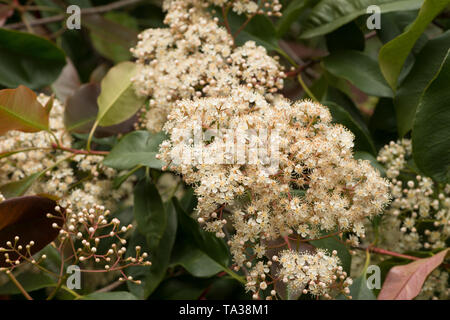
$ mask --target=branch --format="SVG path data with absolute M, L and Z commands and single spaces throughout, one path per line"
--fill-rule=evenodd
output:
M 401 253 L 394 252 L 379 248 L 377 247 L 370 246 L 366 247 L 352 247 L 359 250 L 367 251 L 371 252 L 389 256 L 396 257 L 409 260 L 420 260 L 421 258 L 413 256 L 401 254 Z
M 122 0 L 110 4 L 89 8 L 85 8 L 80 10 L 81 15 L 87 15 L 103 13 L 141 2 L 142 0 Z M 59 14 L 61 15 L 56 15 L 44 18 L 33 20 L 28 22 L 28 25 L 31 26 L 41 25 L 51 23 L 58 22 L 66 19 L 68 15 L 66 14 Z M 9 29 L 20 29 L 26 26 L 23 22 L 19 22 L 21 23 L 17 23 L 9 24 L 5 25 L 4 28 Z
M 52 144 L 52 148 L 58 150 L 60 150 L 72 153 L 75 155 L 92 155 L 105 156 L 109 154 L 109 152 L 107 151 L 96 151 L 92 150 L 90 151 L 75 149 L 64 147 L 57 144 Z

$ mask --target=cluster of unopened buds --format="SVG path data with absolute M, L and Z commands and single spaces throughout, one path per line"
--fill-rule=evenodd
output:
M 309 294 L 316 297 L 322 297 L 326 299 L 332 299 L 332 296 L 341 293 L 349 299 L 351 299 L 349 286 L 353 283 L 341 265 L 335 249 L 330 256 L 326 250 L 319 249 L 315 252 L 300 252 L 292 250 L 281 250 L 278 255 L 274 255 L 266 263 L 259 261 L 252 268 L 252 262 L 247 262 L 245 266 L 251 268 L 248 274 L 246 286 L 248 290 L 254 292 L 252 298 L 257 300 L 266 295 L 266 300 L 276 299 L 283 294 L 281 288 L 285 287 L 286 294 L 292 297 Z M 265 293 L 270 289 L 270 294 Z
M 0 247 L 0 254 L 3 254 L 5 263 L 11 265 L 8 267 L 4 267 L 0 268 L 0 271 L 8 273 L 10 272 L 24 261 L 26 261 L 34 265 L 39 264 L 48 257 L 44 254 L 42 255 L 36 260 L 31 253 L 32 246 L 35 246 L 35 242 L 31 241 L 24 245 L 19 244 L 20 238 L 19 236 L 15 236 L 13 241 L 6 241 L 6 247 Z M 15 258 L 12 259 L 13 254 Z
M 120 281 L 130 281 L 140 285 L 140 280 L 134 280 L 132 276 L 127 276 L 123 270 L 133 266 L 151 266 L 151 262 L 147 260 L 148 252 L 143 252 L 140 246 L 135 247 L 135 255 L 127 256 L 126 242 L 124 235 L 134 226 L 120 226 L 121 222 L 116 218 L 109 220 L 110 211 L 99 205 L 89 209 L 84 209 L 77 213 L 72 211 L 70 203 L 54 207 L 57 214 L 48 213 L 47 218 L 61 221 L 60 223 L 54 222 L 51 227 L 59 230 L 58 239 L 51 244 L 61 253 L 71 251 L 71 255 L 65 258 L 64 263 L 70 261 L 73 266 L 79 263 L 94 269 L 81 269 L 82 272 L 117 272 L 121 273 Z M 6 263 L 12 266 L 0 269 L 1 271 L 10 272 L 23 262 L 28 262 L 34 265 L 39 265 L 47 256 L 42 254 L 36 261 L 31 252 L 31 248 L 36 244 L 32 240 L 24 247 L 19 244 L 20 237 L 16 235 L 14 242 L 8 241 L 5 248 L 0 248 L 0 252 L 4 254 Z M 12 254 L 18 257 L 14 260 L 9 259 Z M 104 242 L 113 243 L 105 248 Z M 102 267 L 95 267 L 99 263 Z

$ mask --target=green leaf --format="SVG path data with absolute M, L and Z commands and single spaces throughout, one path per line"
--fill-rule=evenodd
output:
M 135 18 L 124 12 L 116 12 L 112 11 L 105 14 L 103 18 L 98 18 L 95 27 L 90 27 L 91 31 L 90 36 L 94 47 L 100 54 L 116 63 L 129 60 L 132 56 L 129 50 L 137 41 L 137 36 L 138 24 Z M 102 26 L 99 29 L 98 25 Z M 119 38 L 118 40 L 114 38 Z
M 181 265 L 193 275 L 199 277 L 209 277 L 221 271 L 226 270 L 229 262 L 229 257 L 228 250 L 224 242 L 213 234 L 202 230 L 198 223 L 186 214 L 178 202 L 174 199 L 174 203 L 178 216 L 179 226 L 175 250 L 172 259 L 172 264 L 177 265 Z
M 418 14 L 418 10 L 413 10 L 409 11 L 402 11 L 386 13 L 381 16 L 381 28 L 376 30 L 377 34 L 379 38 L 383 44 L 388 42 L 392 40 L 399 35 L 404 32 L 405 28 L 413 22 L 416 18 Z
M 365 39 L 364 35 L 362 31 L 355 22 L 351 22 L 326 35 L 326 39 L 327 47 L 330 53 L 340 50 L 350 50 L 363 51 L 365 46 Z
M 381 49 L 379 55 L 379 62 L 381 71 L 391 88 L 396 91 L 398 79 L 404 64 L 414 45 L 429 24 L 450 2 L 450 0 L 425 0 L 425 1 L 419 12 L 418 16 L 411 26 L 409 26 L 405 32 L 391 41 L 385 44 Z
M 0 191 L 4 196 L 5 198 L 9 198 L 21 196 L 25 194 L 27 190 L 31 187 L 34 182 L 42 176 L 44 172 L 39 172 L 33 174 L 18 181 L 8 183 L 1 186 L 0 187 Z
M 37 274 L 29 272 L 25 272 L 27 273 L 23 273 L 16 277 L 18 281 L 27 292 L 31 292 L 39 290 L 45 288 L 50 287 L 56 284 L 56 281 L 50 276 L 48 274 L 42 273 Z M 0 295 L 12 295 L 21 294 L 21 292 L 14 283 L 10 281 L 0 287 Z
M 351 294 L 353 300 L 376 300 L 376 298 L 372 290 L 368 288 L 367 283 L 366 274 L 363 274 L 354 280 L 352 284 L 349 288 L 350 290 L 350 296 Z M 345 300 L 346 298 L 341 295 L 336 298 L 340 300 Z
M 427 175 L 440 182 L 444 182 L 448 179 L 450 170 L 450 109 L 449 107 L 450 95 L 449 85 L 450 81 L 450 50 L 449 50 L 434 78 L 426 88 L 419 104 L 412 131 L 413 154 L 414 160 L 419 169 Z
M 341 262 L 343 269 L 350 275 L 351 261 L 352 258 L 346 246 L 342 243 L 334 236 L 332 237 L 326 238 L 318 240 L 308 242 L 315 247 L 325 249 L 330 253 L 334 250 L 336 250 L 338 254 L 337 255 Z
M 16 89 L 8 89 L 0 90 L 0 135 L 1 135 L 11 130 L 17 130 L 25 132 L 36 132 L 44 130 L 49 130 L 49 115 L 46 109 L 39 102 L 35 93 L 27 87 L 21 85 Z
M 324 66 L 331 74 L 345 79 L 349 81 L 360 90 L 370 95 L 382 97 L 392 97 L 393 93 L 385 81 L 375 60 L 364 53 L 352 50 L 345 50 L 334 53 L 323 60 Z
M 212 279 L 200 279 L 187 275 L 183 275 L 178 277 L 168 279 L 161 283 L 161 284 L 158 288 L 150 298 L 152 300 L 191 300 L 198 299 L 207 288 L 212 283 Z
M 390 142 L 398 139 L 397 126 L 397 121 L 394 106 L 393 99 L 389 98 L 380 98 L 375 106 L 375 110 L 370 118 L 369 129 L 375 141 L 374 142 L 378 150 Z
M 347 128 L 354 133 L 355 137 L 355 148 L 360 151 L 366 151 L 373 154 L 376 154 L 376 151 L 369 133 L 368 130 L 359 123 L 351 116 L 349 112 L 342 107 L 333 102 L 329 101 L 326 101 L 322 103 L 327 106 L 331 113 L 333 118 L 333 122 L 342 124 Z
M 163 236 L 167 225 L 167 215 L 166 215 L 161 197 L 155 185 L 147 179 L 142 179 L 136 186 L 134 190 L 134 214 L 139 232 L 147 238 L 147 242 L 151 248 L 157 247 Z
M 141 299 L 147 299 L 159 285 L 164 278 L 167 270 L 174 245 L 177 232 L 177 213 L 172 202 L 169 202 L 165 209 L 167 216 L 167 226 L 165 230 L 164 235 L 157 248 L 152 248 L 147 242 L 146 237 L 138 232 L 135 232 L 130 242 L 128 253 L 130 254 L 134 251 L 134 247 L 138 245 L 142 247 L 144 251 L 148 252 L 150 257 L 149 260 L 153 262 L 152 267 L 143 267 L 139 266 L 130 268 L 128 272 L 137 280 L 141 280 L 143 284 L 139 285 L 129 282 L 128 283 L 128 287 L 131 293 L 132 293 Z
M 145 100 L 145 97 L 140 97 L 136 95 L 131 79 L 136 73 L 137 69 L 136 64 L 129 62 L 122 62 L 109 70 L 107 74 L 102 81 L 101 86 L 101 92 L 98 101 L 99 112 L 98 114 L 96 123 L 101 126 L 110 126 L 118 124 L 128 119 L 136 113 L 142 106 Z
M 162 133 L 153 134 L 147 131 L 136 131 L 125 135 L 111 151 L 109 155 L 104 160 L 104 164 L 109 167 L 120 170 L 124 170 L 131 169 L 138 165 L 145 166 L 156 169 L 161 169 L 164 164 L 159 160 L 155 158 L 159 151 L 159 146 L 166 138 L 165 134 L 161 132 Z
M 187 243 L 182 243 L 176 248 L 173 258 L 172 256 L 173 265 L 180 265 L 188 271 L 192 275 L 196 277 L 211 277 L 224 270 L 224 267 L 222 266 L 202 251 L 191 244 Z
M 416 61 L 412 69 L 401 85 L 398 89 L 394 102 L 395 109 L 397 116 L 399 135 L 404 136 L 407 132 L 411 130 L 419 101 L 422 95 L 424 90 L 439 69 L 450 45 L 450 30 L 431 40 L 429 40 L 416 57 Z
M 88 295 L 82 297 L 81 299 L 84 300 L 138 300 L 138 298 L 132 294 L 128 292 L 124 291 L 119 291 L 117 292 L 95 292 Z
M 288 6 L 284 9 L 282 13 L 282 17 L 278 21 L 276 26 L 277 36 L 280 38 L 288 32 L 291 26 L 309 6 L 311 2 L 310 0 L 293 0 L 289 2 Z
M 54 82 L 62 70 L 66 63 L 64 52 L 47 39 L 28 33 L 4 29 L 0 29 L 0 84 L 9 87 L 16 87 L 20 85 L 24 85 L 33 89 L 42 88 Z
M 275 28 L 273 24 L 270 19 L 263 15 L 256 15 L 245 28 L 245 29 L 241 31 L 236 39 L 237 45 L 242 45 L 248 41 L 255 41 L 259 45 L 264 46 L 267 50 L 272 51 L 279 51 L 280 49 L 278 43 L 277 33 Z M 230 17 L 230 22 L 235 29 L 244 24 L 246 19 L 240 16 L 232 14 Z
M 312 10 L 309 18 L 305 24 L 303 33 L 301 34 L 301 38 L 309 38 L 322 35 L 328 33 L 353 20 L 360 16 L 365 15 L 369 6 L 374 5 L 379 6 L 382 13 L 394 11 L 411 10 L 419 8 L 424 0 L 321 0 Z

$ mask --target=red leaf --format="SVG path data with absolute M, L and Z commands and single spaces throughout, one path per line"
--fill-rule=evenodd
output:
M 378 296 L 378 300 L 410 300 L 414 298 L 419 294 L 424 282 L 429 274 L 442 263 L 449 249 L 445 249 L 432 257 L 415 261 L 406 265 L 396 266 L 389 271 L 383 286 Z
M 30 250 L 32 255 L 38 252 L 54 240 L 58 236 L 59 230 L 52 227 L 53 222 L 61 226 L 62 219 L 51 218 L 47 218 L 47 213 L 57 216 L 61 214 L 54 211 L 57 204 L 54 200 L 41 196 L 24 196 L 26 197 L 11 198 L 0 203 L 0 247 L 9 249 L 6 244 L 9 240 L 13 243 L 16 236 L 20 238 L 16 245 L 21 245 L 24 249 L 20 252 L 26 256 L 25 246 L 31 241 L 35 241 L 35 245 Z M 7 267 L 11 265 L 5 262 L 5 260 L 3 252 L 0 256 L 0 267 Z M 18 257 L 17 253 L 9 252 L 10 261 L 15 261 Z

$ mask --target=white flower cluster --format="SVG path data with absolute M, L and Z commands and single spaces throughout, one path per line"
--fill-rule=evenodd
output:
M 353 135 L 341 125 L 332 125 L 329 109 L 310 101 L 302 101 L 293 104 L 278 95 L 270 100 L 246 86 L 234 89 L 230 96 L 221 98 L 198 98 L 176 102 L 164 128 L 171 138 L 161 145 L 160 158 L 168 164 L 170 169 L 183 175 L 186 182 L 194 185 L 198 200 L 199 223 L 205 224 L 205 230 L 214 232 L 220 237 L 226 236 L 222 229 L 228 222 L 224 213 L 228 210 L 236 233 L 229 242 L 237 266 L 252 266 L 252 259 L 263 259 L 266 251 L 265 241 L 293 235 L 304 238 L 314 238 L 324 231 L 340 230 L 354 232 L 359 236 L 364 236 L 364 220 L 379 213 L 389 201 L 388 182 L 381 178 L 368 161 L 356 160 L 352 158 Z M 279 167 L 275 171 L 262 161 L 251 164 L 217 164 L 215 157 L 220 146 L 216 140 L 203 142 L 202 151 L 203 163 L 173 163 L 178 155 L 196 154 L 196 146 L 182 134 L 200 122 L 202 128 L 219 128 L 224 131 L 225 140 L 229 129 L 263 130 L 277 131 L 277 141 L 259 141 L 263 144 L 276 144 Z
M 185 182 L 193 185 L 198 199 L 198 220 L 207 231 L 214 232 L 219 237 L 226 237 L 225 228 L 233 227 L 234 235 L 228 240 L 237 268 L 252 268 L 250 272 L 262 275 L 271 272 L 275 282 L 284 279 L 302 281 L 302 275 L 281 277 L 271 271 L 264 261 L 274 259 L 268 252 L 271 248 L 268 243 L 289 237 L 303 240 L 336 230 L 353 232 L 358 236 L 364 236 L 363 220 L 378 214 L 388 202 L 388 183 L 373 169 L 368 161 L 354 160 L 352 154 L 353 134 L 342 126 L 332 124 L 328 109 L 319 104 L 308 101 L 293 103 L 276 93 L 283 88 L 284 68 L 262 48 L 251 41 L 235 48 L 233 38 L 206 9 L 210 3 L 250 15 L 262 13 L 275 14 L 281 9 L 278 1 L 174 1 L 164 1 L 167 29 L 151 29 L 143 32 L 136 48 L 132 50 L 140 70 L 134 80 L 137 93 L 150 97 L 149 111 L 144 111 L 146 128 L 156 132 L 163 127 L 171 138 L 161 144 L 158 157 L 167 163 L 168 168 L 182 175 Z M 337 269 L 338 260 L 319 251 L 309 255 L 320 262 L 308 261 L 320 270 L 334 261 Z M 250 277 L 247 288 L 259 296 L 259 290 L 268 290 L 268 284 L 260 277 Z M 305 289 L 314 294 L 325 295 L 330 282 L 318 276 L 312 282 L 319 284 L 320 290 L 313 284 Z M 191 137 L 197 129 L 204 136 L 208 130 L 214 130 L 221 136 L 202 139 L 200 143 Z M 255 143 L 267 147 L 263 156 L 256 156 L 250 146 Z M 253 139 L 236 133 L 249 131 L 266 134 Z M 329 269 L 323 278 L 331 277 Z M 240 155 L 238 146 L 245 146 Z M 179 161 L 188 158 L 193 161 Z
M 266 49 L 257 45 L 251 41 L 247 42 L 243 47 L 233 48 L 233 39 L 224 28 L 218 26 L 217 19 L 213 19 L 202 7 L 191 7 L 185 2 L 175 1 L 167 5 L 168 12 L 165 21 L 170 27 L 166 29 L 148 29 L 139 35 L 139 41 L 136 48 L 130 49 L 136 58 L 140 70 L 133 80 L 138 94 L 150 97 L 149 110 L 143 109 L 144 117 L 142 125 L 152 131 L 160 131 L 175 102 L 184 99 L 191 99 L 195 97 L 209 97 L 226 96 L 230 94 L 232 90 L 240 85 L 245 85 L 251 88 L 255 88 L 262 93 L 276 91 L 283 88 L 283 80 L 286 76 L 277 60 L 268 55 Z
M 348 287 L 352 284 L 351 278 L 348 278 L 346 273 L 339 264 L 340 262 L 336 255 L 336 251 L 330 256 L 324 251 L 319 249 L 316 254 L 304 253 L 300 253 L 290 250 L 286 250 L 280 253 L 279 262 L 281 266 L 279 271 L 279 275 L 283 282 L 288 284 L 288 288 L 291 294 L 295 294 L 299 292 L 305 294 L 309 293 L 315 296 L 323 296 L 329 299 L 331 298 L 330 294 L 333 284 L 336 288 L 340 286 L 343 287 L 343 293 L 350 294 Z
M 387 175 L 392 181 L 390 190 L 393 200 L 387 212 L 389 216 L 389 224 L 402 233 L 402 241 L 395 241 L 395 245 L 401 250 L 437 249 L 446 247 L 446 241 L 450 235 L 450 184 L 439 186 L 430 178 L 416 174 L 411 166 L 412 154 L 411 141 L 404 139 L 396 143 L 392 142 L 380 151 L 378 160 L 386 166 Z M 423 230 L 420 234 L 418 230 Z
M 393 200 L 382 221 L 382 246 L 390 250 L 403 252 L 409 251 L 439 249 L 447 247 L 447 242 L 450 235 L 450 184 L 438 185 L 430 178 L 417 174 L 412 161 L 412 144 L 410 139 L 403 139 L 396 142 L 392 142 L 380 150 L 378 157 L 378 161 L 385 165 L 387 175 L 392 183 L 390 189 Z M 450 292 L 447 287 L 449 272 L 437 269 L 426 281 L 418 299 L 426 299 L 435 298 L 446 299 L 450 296 Z
M 230 8 L 238 14 L 249 14 L 247 15 L 265 14 L 269 16 L 281 16 L 281 12 L 282 6 L 278 0 L 232 0 L 165 0 L 163 3 L 163 7 L 167 10 L 175 4 L 183 3 L 187 7 L 199 7 L 206 8 L 211 5 L 226 8 Z
M 76 155 L 69 159 L 70 154 L 59 150 L 55 150 L 52 146 L 55 142 L 50 134 L 44 131 L 33 133 L 25 133 L 17 131 L 10 131 L 0 137 L 0 153 L 13 152 L 17 150 L 22 151 L 0 159 L 0 180 L 3 184 L 17 181 L 41 172 L 46 172 L 28 190 L 27 194 L 34 194 L 47 193 L 71 201 L 74 207 L 78 210 L 100 203 L 114 209 L 118 201 L 126 199 L 128 194 L 132 194 L 133 185 L 131 180 L 126 182 L 117 190 L 113 189 L 113 179 L 119 172 L 102 165 L 103 157 L 90 155 Z M 49 119 L 49 127 L 62 146 L 71 147 L 72 141 L 71 135 L 64 130 L 64 106 L 55 98 Z M 38 99 L 41 104 L 45 105 L 50 97 L 41 94 Z

